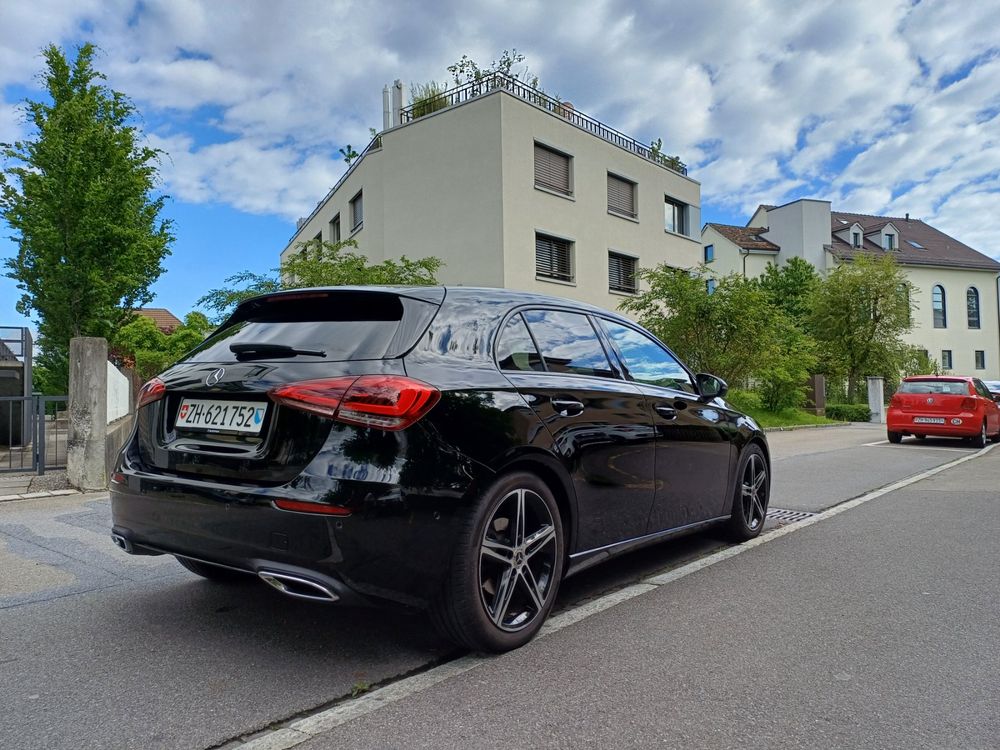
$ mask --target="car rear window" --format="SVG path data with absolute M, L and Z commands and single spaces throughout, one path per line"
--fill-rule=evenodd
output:
M 278 345 L 298 350 L 323 352 L 325 356 L 314 354 L 296 354 L 296 359 L 322 361 L 379 359 L 401 356 L 413 345 L 432 319 L 438 305 L 392 293 L 352 292 L 322 292 L 282 295 L 258 299 L 240 306 L 223 326 L 185 357 L 183 361 L 204 362 L 232 362 L 238 359 L 229 346 L 236 344 Z
M 898 393 L 930 394 L 969 395 L 969 388 L 967 382 L 958 380 L 953 381 L 941 380 L 918 380 L 916 381 L 904 381 L 900 386 Z

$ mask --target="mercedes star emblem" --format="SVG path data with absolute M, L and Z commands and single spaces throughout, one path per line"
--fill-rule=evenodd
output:
M 216 385 L 223 377 L 225 373 L 225 368 L 219 368 L 211 373 L 207 376 L 205 381 L 206 385 L 211 386 Z

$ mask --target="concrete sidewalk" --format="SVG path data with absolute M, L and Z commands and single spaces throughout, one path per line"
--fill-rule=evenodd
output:
M 995 748 L 1000 746 L 1000 562 L 1000 449 L 663 585 L 509 654 L 480 662 L 471 669 L 298 744 L 297 748 L 545 747 L 811 748 L 822 747 L 933 748 Z

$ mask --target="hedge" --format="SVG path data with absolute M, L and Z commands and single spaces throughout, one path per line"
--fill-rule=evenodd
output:
M 827 404 L 825 410 L 825 417 L 833 420 L 853 422 L 869 422 L 871 417 L 871 412 L 868 406 L 864 405 L 850 404 Z

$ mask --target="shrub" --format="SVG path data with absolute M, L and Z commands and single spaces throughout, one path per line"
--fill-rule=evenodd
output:
M 840 421 L 859 422 L 866 422 L 870 421 L 871 413 L 867 405 L 845 404 L 828 404 L 825 410 L 825 414 L 827 418 Z

